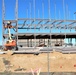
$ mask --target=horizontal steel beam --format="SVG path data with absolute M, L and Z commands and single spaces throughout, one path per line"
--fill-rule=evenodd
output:
M 17 20 L 3 20 L 3 23 L 7 23 L 9 21 L 12 23 L 17 23 Z
M 17 20 L 35 20 L 33 21 L 39 20 L 37 21 L 45 20 L 45 21 L 50 19 L 36 19 L 24 18 L 20 18 Z
M 27 27 L 23 27 L 25 28 L 18 27 L 18 29 L 41 29 L 39 28 L 35 27 L 37 28 L 33 27 L 29 27 L 31 28 Z
M 34 35 L 34 34 L 38 36 L 39 35 L 50 35 L 50 33 L 19 33 L 17 34 L 13 34 L 14 36 L 18 35 L 19 36 L 25 36 L 23 35 L 28 36 Z M 51 35 L 65 35 L 65 33 L 51 33 Z M 66 33 L 66 35 L 76 35 L 76 33 Z M 4 34 L 4 36 L 8 36 L 8 34 Z

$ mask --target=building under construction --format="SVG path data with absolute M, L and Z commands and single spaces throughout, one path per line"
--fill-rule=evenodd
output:
M 12 23 L 11 24 L 13 27 L 9 30 L 13 30 L 13 32 L 9 32 L 15 37 L 16 42 L 16 46 L 32 47 L 39 47 L 46 46 L 44 47 L 58 46 L 62 46 L 65 42 L 64 40 L 68 38 L 68 45 L 69 43 L 72 44 L 72 38 L 74 38 L 76 38 L 76 32 L 75 34 L 76 26 L 76 20 L 69 20 L 64 18 L 63 20 L 61 19 L 51 19 L 49 16 L 47 19 L 43 18 L 44 19 L 40 18 L 36 18 L 35 15 L 36 15 L 35 10 L 36 10 L 35 5 L 35 0 L 33 0 L 34 5 L 33 3 L 33 5 L 34 9 L 33 7 L 34 11 L 34 18 L 19 18 L 18 15 L 18 0 L 16 0 L 16 9 L 15 13 L 16 19 L 14 20 L 8 20 L 6 19 L 5 21 L 5 4 L 4 0 L 3 0 L 2 7 L 2 14 L 3 26 L 2 31 L 3 29 L 2 33 L 3 39 L 3 47 L 5 43 L 5 42 L 7 39 L 9 34 L 8 33 L 8 28 L 4 26 L 6 26 L 8 22 L 8 21 Z M 48 0 L 48 13 L 50 17 L 50 0 Z M 43 11 L 43 17 L 44 15 L 44 5 L 42 2 L 42 9 L 43 7 L 42 13 Z M 49 32 L 42 33 L 41 29 L 42 30 L 46 30 L 45 31 L 49 30 Z M 65 16 L 64 2 L 63 0 L 63 6 L 64 14 Z M 67 30 L 74 30 L 73 34 L 72 32 L 67 32 Z M 21 32 L 23 33 L 19 33 L 19 30 L 24 30 Z M 55 32 L 54 32 L 55 30 L 60 30 Z M 22 32 L 25 31 L 27 30 L 27 34 L 26 32 Z M 64 30 L 66 32 L 61 32 Z M 28 30 L 31 30 L 30 33 Z M 75 39 L 75 43 L 76 43 L 76 39 Z M 34 32 L 31 32 L 32 31 Z

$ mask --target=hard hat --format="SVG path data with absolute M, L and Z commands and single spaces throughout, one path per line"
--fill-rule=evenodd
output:
M 9 21 L 6 23 L 10 23 L 10 21 Z
M 8 20 L 7 24 L 11 24 L 10 20 L 9 22 Z

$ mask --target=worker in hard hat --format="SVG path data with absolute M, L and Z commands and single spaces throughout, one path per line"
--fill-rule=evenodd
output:
M 4 28 L 13 28 L 13 25 L 12 27 L 10 20 L 9 22 L 8 20 L 7 25 L 4 26 Z

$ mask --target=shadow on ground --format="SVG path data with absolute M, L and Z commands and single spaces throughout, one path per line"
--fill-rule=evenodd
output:
M 76 72 L 49 72 L 51 73 L 45 72 L 41 72 L 40 75 L 76 75 Z M 32 75 L 32 73 L 17 73 L 7 72 L 3 72 L 1 73 L 0 74 L 1 75 Z M 35 75 L 36 75 L 36 74 L 35 73 Z

